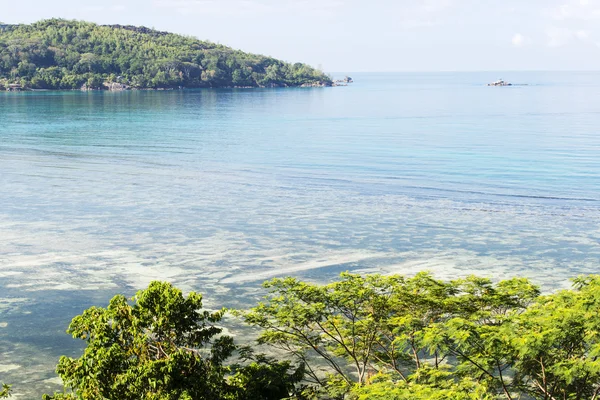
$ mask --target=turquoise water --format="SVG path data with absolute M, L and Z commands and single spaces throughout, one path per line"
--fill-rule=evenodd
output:
M 130 295 L 154 279 L 166 279 L 185 289 L 204 292 L 207 307 L 243 307 L 260 297 L 260 282 L 273 276 L 290 275 L 326 282 L 343 270 L 409 274 L 426 269 L 445 279 L 474 273 L 499 279 L 516 275 L 528 276 L 549 291 L 567 285 L 569 276 L 599 272 L 600 244 L 600 73 L 505 73 L 353 74 L 355 85 L 335 88 L 99 93 L 62 92 L 0 93 L 0 381 L 14 382 L 16 391 L 28 399 L 43 390 L 55 390 L 53 368 L 60 354 L 77 354 L 79 346 L 63 333 L 72 317 L 93 304 L 104 304 L 115 292 Z M 529 85 L 498 88 L 483 85 L 499 78 Z

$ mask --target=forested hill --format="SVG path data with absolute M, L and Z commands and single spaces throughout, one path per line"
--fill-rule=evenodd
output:
M 301 63 L 290 64 L 270 57 L 242 52 L 222 45 L 198 40 L 192 37 L 162 32 L 143 27 L 113 25 L 105 26 L 87 22 L 53 19 L 38 22 L 30 25 L 0 25 L 0 89 L 19 86 L 25 88 L 41 89 L 120 88 L 124 87 L 141 88 L 255 87 L 316 86 L 331 86 L 331 79 L 320 71 Z

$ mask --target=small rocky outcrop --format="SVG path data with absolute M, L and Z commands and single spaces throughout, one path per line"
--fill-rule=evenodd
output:
M 334 81 L 333 86 L 347 86 L 351 83 L 353 83 L 353 79 L 351 77 L 347 76 L 346 75 L 344 79 L 339 79 Z
M 327 82 L 311 82 L 309 83 L 305 83 L 300 86 L 301 87 L 326 87 L 333 86 Z
M 88 85 L 89 84 L 85 83 L 81 86 L 80 90 L 83 91 L 89 91 L 100 90 L 103 88 L 97 87 L 88 86 Z
M 122 91 L 129 90 L 132 88 L 128 85 L 117 82 L 104 82 L 104 86 L 107 90 L 112 91 Z
M 13 91 L 13 92 L 25 90 L 24 89 L 20 84 L 9 84 L 6 89 L 8 91 Z
M 267 88 L 275 88 L 286 87 L 286 85 L 285 84 L 273 83 L 269 83 L 260 87 Z

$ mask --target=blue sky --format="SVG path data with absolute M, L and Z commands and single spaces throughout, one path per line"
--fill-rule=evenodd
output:
M 27 23 L 50 17 L 88 20 L 96 22 L 142 25 L 198 37 L 245 50 L 269 55 L 289 61 L 304 61 L 328 71 L 455 71 L 536 70 L 600 70 L 600 0 L 285 0 L 21 0 L 0 0 L 0 21 L 8 23 Z

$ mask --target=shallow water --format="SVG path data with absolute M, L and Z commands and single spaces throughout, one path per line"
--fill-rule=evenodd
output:
M 344 270 L 408 273 L 429 269 L 442 279 L 474 273 L 499 279 L 517 275 L 528 276 L 548 290 L 566 286 L 571 276 L 598 272 L 600 253 L 600 73 L 443 73 L 437 74 L 356 74 L 353 86 L 335 88 L 99 93 L 64 92 L 0 94 L 0 381 L 12 382 L 23 398 L 39 398 L 35 393 L 57 389 L 53 368 L 60 354 L 76 355 L 81 347 L 63 333 L 72 317 L 91 305 L 103 305 L 116 293 L 132 294 L 156 278 L 172 281 L 183 289 L 204 292 L 207 306 L 245 306 L 259 298 L 261 281 L 286 274 L 325 282 Z M 498 78 L 529 85 L 497 88 L 482 85 Z

